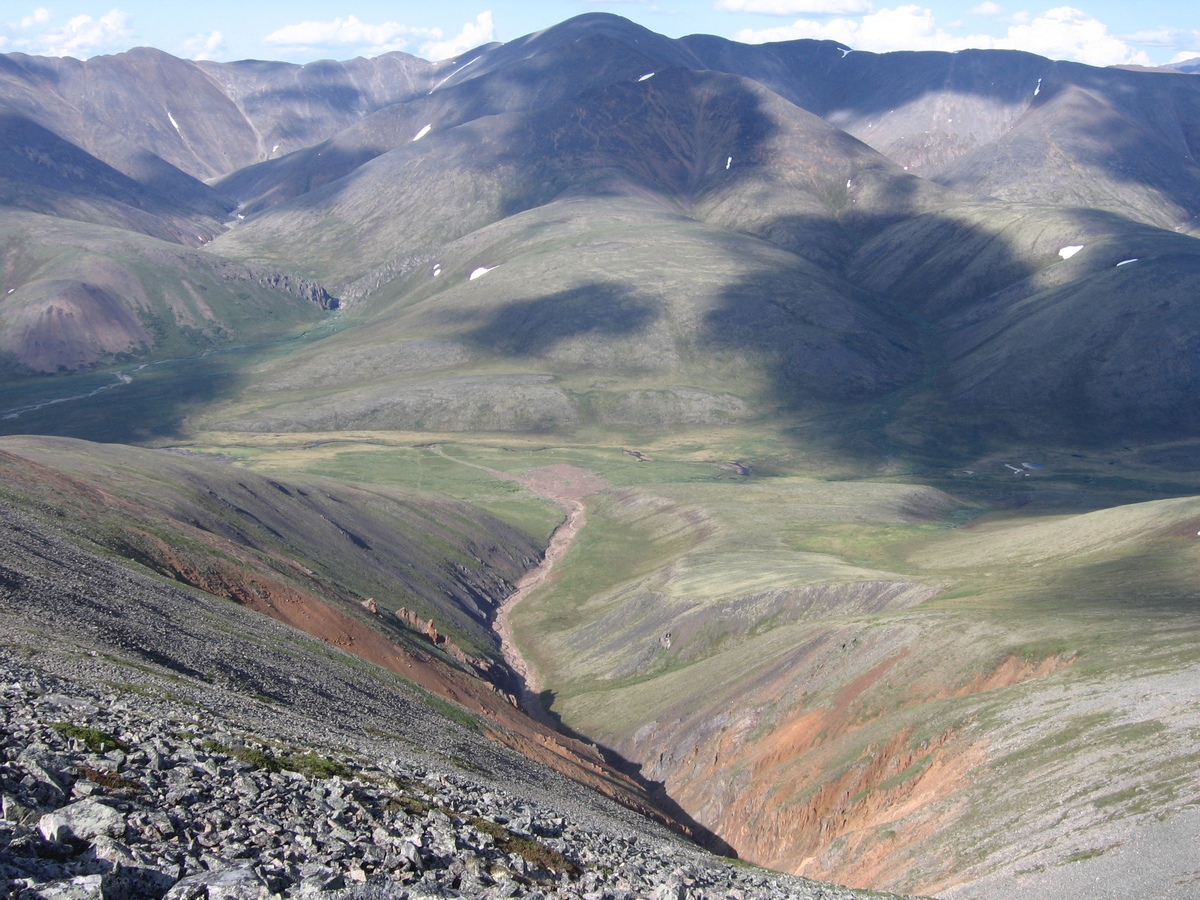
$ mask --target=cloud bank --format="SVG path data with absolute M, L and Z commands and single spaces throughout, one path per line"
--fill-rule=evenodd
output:
M 364 22 L 352 15 L 327 21 L 305 21 L 285 26 L 267 35 L 263 42 L 289 52 L 328 52 L 332 55 L 343 56 L 349 53 L 371 56 L 394 51 L 411 51 L 415 46 L 419 54 L 435 61 L 450 57 L 494 39 L 493 13 L 484 10 L 473 22 L 465 23 L 457 35 L 446 39 L 441 29 L 413 27 L 394 21 L 375 24 Z
M 1036 17 L 1015 16 L 1002 37 L 985 34 L 966 34 L 950 31 L 938 24 L 932 11 L 918 5 L 902 5 L 894 8 L 885 8 L 854 18 L 798 19 L 789 25 L 737 32 L 734 39 L 749 43 L 794 40 L 803 38 L 833 40 L 855 49 L 879 52 L 902 50 L 928 50 L 953 51 L 971 48 L 1022 50 L 1055 59 L 1071 60 L 1098 66 L 1125 64 L 1151 64 L 1145 52 L 1133 49 L 1129 41 L 1108 33 L 1106 25 L 1083 11 L 1067 6 L 1053 8 Z M 741 4 L 816 6 L 826 4 L 804 0 L 718 0 L 718 5 Z M 997 4 L 988 2 L 978 6 L 972 11 L 979 15 L 998 15 L 1003 11 Z M 829 5 L 836 5 L 844 0 L 830 0 Z

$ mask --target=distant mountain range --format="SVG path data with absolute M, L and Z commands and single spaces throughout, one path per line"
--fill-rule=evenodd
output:
M 188 62 L 148 48 L 85 61 L 7 55 L 0 60 L 0 175 L 6 264 L 0 347 L 12 373 L 77 371 L 126 359 L 145 361 L 308 326 L 321 312 L 262 273 L 283 272 L 320 284 L 348 308 L 340 334 L 288 356 L 277 373 L 215 415 L 223 428 L 296 429 L 352 426 L 535 431 L 593 424 L 648 425 L 814 414 L 848 402 L 912 435 L 931 408 L 954 434 L 1129 438 L 1159 429 L 1192 434 L 1200 427 L 1198 359 L 1186 335 L 1195 333 L 1200 197 L 1200 82 L 1173 73 L 1098 69 L 1012 51 L 870 54 L 814 40 L 751 47 L 704 35 L 671 41 L 614 16 L 595 14 L 437 64 L 396 53 L 343 63 Z M 516 386 L 522 413 L 494 402 Z

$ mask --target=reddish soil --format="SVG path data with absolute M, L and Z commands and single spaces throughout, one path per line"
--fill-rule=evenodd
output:
M 960 796 L 975 769 L 987 762 L 987 747 L 953 730 L 919 742 L 908 725 L 864 745 L 857 759 L 846 760 L 855 744 L 843 739 L 871 725 L 877 730 L 882 713 L 865 714 L 872 693 L 887 682 L 903 682 L 912 654 L 902 647 L 842 687 L 827 706 L 801 709 L 752 741 L 736 728 L 721 732 L 688 755 L 666 780 L 672 796 L 687 810 L 719 810 L 703 823 L 733 846 L 743 858 L 763 866 L 859 887 L 904 890 L 942 867 L 929 859 L 931 848 L 965 808 Z M 902 709 L 945 698 L 983 692 L 1046 676 L 1071 662 L 1056 656 L 1037 661 L 1010 657 L 966 683 L 925 694 L 915 689 L 904 695 Z M 768 705 L 788 681 L 782 677 L 754 697 L 756 704 Z
M 211 594 L 228 598 L 395 673 L 443 699 L 448 700 L 480 716 L 495 726 L 487 732 L 492 739 L 543 763 L 633 809 L 683 831 L 678 824 L 661 813 L 633 780 L 609 767 L 590 746 L 557 734 L 553 729 L 529 718 L 491 683 L 456 668 L 433 654 L 398 644 L 370 624 L 357 619 L 314 596 L 280 580 L 235 563 L 224 563 L 207 556 L 198 563 L 174 552 L 165 543 L 146 535 L 147 545 L 158 547 L 158 562 L 182 580 Z

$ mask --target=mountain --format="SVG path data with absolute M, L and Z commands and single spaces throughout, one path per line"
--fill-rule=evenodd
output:
M 783 871 L 862 887 L 952 897 L 1062 893 L 1082 879 L 1165 897 L 1189 876 L 1185 861 L 1134 849 L 1193 841 L 1196 624 L 1200 238 L 1200 82 L 1179 72 L 1095 68 L 1009 51 L 873 54 L 817 40 L 750 46 L 704 35 L 671 40 L 613 15 L 590 14 L 437 64 L 398 54 L 341 63 L 188 62 L 148 49 L 84 61 L 0 57 L 0 362 L 0 497 L 59 558 L 102 560 L 123 578 L 172 588 L 171 618 L 188 598 L 241 632 L 269 616 L 296 663 L 296 685 L 323 684 L 329 659 L 714 848 Z M 212 663 L 180 677 L 274 697 L 244 646 L 206 634 Z M 108 631 L 111 584 L 88 584 L 61 639 L 44 622 L 20 641 L 50 649 Z M 140 630 L 112 651 L 143 666 L 151 639 Z M 34 595 L 12 589 L 5 615 L 21 623 Z M 415 740 L 431 754 L 475 758 L 427 735 Z M 344 734 L 354 718 L 339 698 L 331 721 Z M 71 585 L 70 566 L 55 563 L 46 585 Z
M 1185 73 L 1194 74 L 1200 66 L 1200 57 L 1194 57 L 1194 58 L 1171 64 L 1160 68 L 1166 68 Z

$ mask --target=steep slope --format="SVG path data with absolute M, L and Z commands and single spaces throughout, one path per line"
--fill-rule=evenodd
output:
M 326 140 L 233 174 L 217 182 L 221 190 L 239 198 L 248 214 L 306 192 L 343 176 L 382 153 L 410 143 L 427 127 L 441 131 L 490 115 L 540 109 L 574 101 L 609 85 L 636 78 L 655 66 L 694 67 L 696 61 L 665 38 L 613 15 L 589 14 L 508 43 L 485 46 L 440 65 L 428 89 L 375 111 Z
M 1200 271 L 1197 239 L 1142 225 L 1112 215 L 1081 210 L 1050 210 L 1040 206 L 987 204 L 958 207 L 893 223 L 863 243 L 850 262 L 848 278 L 867 290 L 884 296 L 921 318 L 939 350 L 927 382 L 892 411 L 886 439 L 943 452 L 951 448 L 966 459 L 988 442 L 1015 435 L 1025 440 L 1087 444 L 1109 440 L 1156 441 L 1193 433 L 1197 425 L 1184 395 L 1196 389 L 1193 353 L 1186 349 L 1198 325 L 1189 299 Z
M 1015 202 L 1052 202 L 1060 205 L 1110 210 L 1163 228 L 1174 228 L 1199 216 L 1200 170 L 1195 154 L 1200 148 L 1200 91 L 1179 90 L 1180 79 L 1158 74 L 1140 78 L 1131 73 L 1105 73 L 1105 77 L 1079 66 L 1046 78 L 1027 112 L 997 139 L 940 168 L 933 178 L 961 190 Z
M 175 195 L 169 199 L 92 156 L 21 114 L 6 112 L 0 104 L 0 122 L 6 139 L 0 147 L 0 205 L 70 219 L 124 228 L 176 243 L 197 246 L 223 232 L 224 206 L 205 199 L 197 202 Z
M 204 554 L 221 555 L 232 568 L 246 567 L 277 583 L 336 602 L 336 607 L 374 621 L 360 610 L 369 596 L 392 633 L 411 636 L 414 626 L 395 616 L 404 607 L 422 624 L 432 619 L 440 632 L 486 662 L 497 661 L 496 640 L 489 627 L 495 603 L 504 597 L 541 552 L 530 538 L 468 506 L 437 497 L 382 490 L 368 492 L 335 483 L 288 484 L 218 462 L 187 455 L 63 439 L 7 438 L 0 442 L 8 453 L 4 469 L 10 484 L 25 482 L 22 465 L 43 473 L 27 484 L 27 491 L 58 478 L 86 495 L 75 518 L 86 522 L 90 539 L 187 582 L 215 566 Z M 111 515 L 92 503 L 120 497 L 120 508 Z M 428 645 L 428 638 L 417 630 L 417 644 Z M 506 677 L 498 671 L 495 681 L 503 686 Z
M 151 176 L 128 183 L 35 129 L 34 98 L 59 83 L 40 116 L 98 154 L 108 139 L 84 134 L 82 114 L 110 124 L 116 112 L 154 116 L 126 145 L 201 175 L 310 144 L 231 174 L 219 186 L 243 206 L 213 251 L 317 280 L 360 308 L 347 315 L 348 333 L 299 352 L 321 372 L 368 358 L 381 375 L 365 390 L 311 397 L 313 382 L 291 379 L 307 396 L 263 397 L 261 416 L 241 403 L 212 420 L 240 428 L 329 426 L 532 429 L 610 421 L 617 406 L 630 424 L 742 420 L 779 411 L 819 416 L 829 401 L 871 403 L 832 428 L 828 440 L 862 444 L 864 421 L 885 441 L 902 434 L 909 446 L 943 447 L 948 434 L 1031 433 L 1067 395 L 1084 404 L 1062 430 L 1067 439 L 1092 439 L 1078 422 L 1129 440 L 1161 418 L 1193 428 L 1182 400 L 1192 386 L 1184 349 L 1152 340 L 1156 308 L 1180 303 L 1192 280 L 1190 248 L 1123 223 L 1068 211 L 1082 203 L 1171 229 L 1193 216 L 1195 80 L 1173 74 L 1098 70 L 1007 51 L 868 55 L 818 41 L 749 47 L 702 36 L 670 41 L 614 16 L 594 14 L 436 66 L 398 55 L 344 64 L 190 64 L 144 50 L 88 64 L 8 59 L 6 89 L 29 140 L 10 155 L 17 183 L 28 168 L 17 151 L 41 154 L 46 183 L 13 202 L 185 241 L 207 241 L 216 227 L 181 190 L 150 188 Z M 1121 326 L 1130 357 L 1145 356 L 1147 384 L 1117 394 L 1077 389 L 1069 367 L 1041 365 L 1014 384 L 1005 358 L 1048 361 L 1000 309 L 1077 266 L 1056 266 L 1054 253 L 1098 236 L 1106 243 L 1147 245 L 1143 255 L 1172 261 L 1164 278 L 1123 270 L 1144 302 L 1130 308 L 1124 279 L 1079 281 L 1098 334 L 1129 314 L 1137 324 Z M 505 291 L 487 319 L 537 318 L 538 337 L 480 340 L 449 322 L 484 310 L 453 279 L 533 255 L 540 260 L 528 274 L 553 273 L 544 291 Z M 561 215 L 551 205 L 584 200 L 606 226 L 576 237 L 571 253 L 595 240 L 611 249 L 601 271 L 564 279 L 575 259 L 551 260 L 551 241 L 526 241 Z M 644 290 L 662 277 L 606 237 L 631 216 L 670 239 L 675 269 L 665 289 Z M 167 151 L 190 133 L 172 109 L 160 115 L 167 88 L 198 79 L 187 116 L 212 120 L 193 134 L 191 161 Z M 604 350 L 562 347 L 552 352 L 623 384 L 608 392 L 545 360 L 550 345 L 601 336 Z M 130 322 L 70 357 L 68 369 L 147 342 Z M 111 286 L 79 277 L 71 303 L 114 307 Z M 1070 314 L 1036 322 L 1047 345 L 1072 345 Z M 61 176 L 63 166 L 96 173 L 100 190 L 79 196 Z M 751 264 L 702 280 L 717 245 Z M 518 381 L 530 414 L 486 413 Z M 547 302 L 563 296 L 601 311 L 595 322 L 575 326 L 575 306 Z M 79 87 L 84 75 L 111 87 L 103 102 Z M 60 107 L 69 89 L 83 92 L 75 114 Z M 418 375 L 432 357 L 451 379 Z M 641 268 L 636 286 L 616 271 Z M 1136 413 L 1147 397 L 1157 398 L 1153 413 Z M 1183 380 L 1172 390 L 1155 373 Z M 1110 378 L 1130 377 L 1122 362 Z M 886 154 L 873 154 L 847 131 Z
M 1195 715 L 1186 684 L 1200 657 L 1190 585 L 1196 574 L 1200 506 L 1195 498 L 1159 501 L 1071 516 L 1025 517 L 951 530 L 968 510 L 944 493 L 915 486 L 765 478 L 740 485 L 666 484 L 608 492 L 589 505 L 589 529 L 552 586 L 524 603 L 515 613 L 516 636 L 533 659 L 566 727 L 592 736 L 665 786 L 684 808 L 751 860 L 793 872 L 895 890 L 934 894 L 995 871 L 1030 867 L 1029 853 L 1048 869 L 1105 852 L 1161 816 L 1186 829 L 1194 819 L 1174 818 L 1200 791 L 1190 762 Z
M 280 152 L 286 153 L 325 139 L 374 109 L 428 89 L 439 66 L 399 53 L 345 63 L 321 62 L 304 66 L 250 61 L 226 64 L 186 61 L 151 48 L 138 48 L 124 53 L 81 61 L 70 58 L 43 58 L 17 54 L 0 55 L 0 95 L 15 110 L 138 181 L 153 182 L 173 173 L 175 189 L 191 180 L 195 190 L 203 190 L 202 180 L 222 175 Z
M 904 382 L 916 370 L 906 324 L 838 276 L 836 266 L 849 255 L 853 233 L 827 225 L 840 205 L 870 213 L 923 207 L 940 191 L 920 186 L 865 147 L 741 78 L 669 70 L 644 81 L 634 77 L 545 110 L 497 115 L 431 133 L 374 159 L 348 176 L 250 219 L 217 243 L 216 249 L 260 264 L 304 255 L 309 272 L 335 286 L 350 303 L 346 331 L 303 355 L 315 361 L 341 345 L 377 359 L 377 384 L 356 386 L 306 412 L 304 399 L 237 427 L 326 428 L 335 408 L 340 422 L 353 427 L 390 427 L 415 414 L 428 430 L 463 428 L 450 385 L 425 387 L 430 408 L 442 410 L 441 422 L 403 400 L 379 404 L 390 371 L 412 381 L 423 368 L 453 365 L 458 374 L 613 377 L 649 374 L 612 397 L 596 396 L 585 403 L 601 409 L 639 404 L 629 388 L 642 388 L 653 406 L 663 387 L 732 394 L 717 405 L 731 411 L 752 401 L 816 403 L 875 394 Z M 556 387 L 545 388 L 548 423 L 586 422 L 596 415 Z M 311 389 L 330 380 L 281 369 L 268 383 Z M 521 421 L 466 415 L 472 427 L 537 428 L 537 412 Z M 730 378 L 738 356 L 755 360 L 740 378 Z M 749 229 L 769 233 L 778 244 L 747 237 Z M 657 421 L 655 413 L 630 411 L 631 420 Z M 418 360 L 433 345 L 445 352 L 425 363 Z M 852 178 L 860 184 L 852 200 L 843 185 Z M 789 351 L 800 342 L 809 350 L 799 357 Z
M 347 332 L 302 352 L 296 369 L 264 369 L 271 391 L 212 421 L 242 430 L 353 428 L 543 430 L 595 423 L 643 425 L 747 420 L 779 410 L 818 412 L 830 401 L 881 402 L 831 424 L 829 440 L 865 446 L 860 422 L 919 451 L 941 452 L 970 435 L 962 453 L 1006 433 L 1053 435 L 1055 440 L 1134 439 L 1161 423 L 1190 432 L 1197 426 L 1187 401 L 1196 380 L 1183 344 L 1158 341 L 1162 309 L 1173 309 L 1186 334 L 1192 312 L 1185 299 L 1196 272 L 1196 241 L 1112 215 L 1042 205 L 977 202 L 913 176 L 752 81 L 670 68 L 582 92 L 568 104 L 444 123 L 434 117 L 428 132 L 411 131 L 432 106 L 403 121 L 404 144 L 322 187 L 270 208 L 216 243 L 220 251 L 272 266 L 303 257 L 309 273 L 338 286 L 353 305 Z M 459 92 L 481 92 L 490 73 L 437 90 L 445 110 L 460 110 Z M 1133 382 L 1115 391 L 1079 378 L 1099 351 L 1103 384 Z M 1078 330 L 1066 296 L 1086 298 L 1087 337 Z M 1030 316 L 1035 293 L 1055 315 Z M 372 384 L 353 383 L 369 358 Z M 525 408 L 517 415 L 501 398 L 507 395 Z M 1085 247 L 1076 259 L 1059 255 L 1068 247 Z M 597 377 L 619 379 L 597 392 Z M 1123 351 L 1100 334 L 1120 335 Z M 1071 416 L 1057 414 L 1069 397 Z

